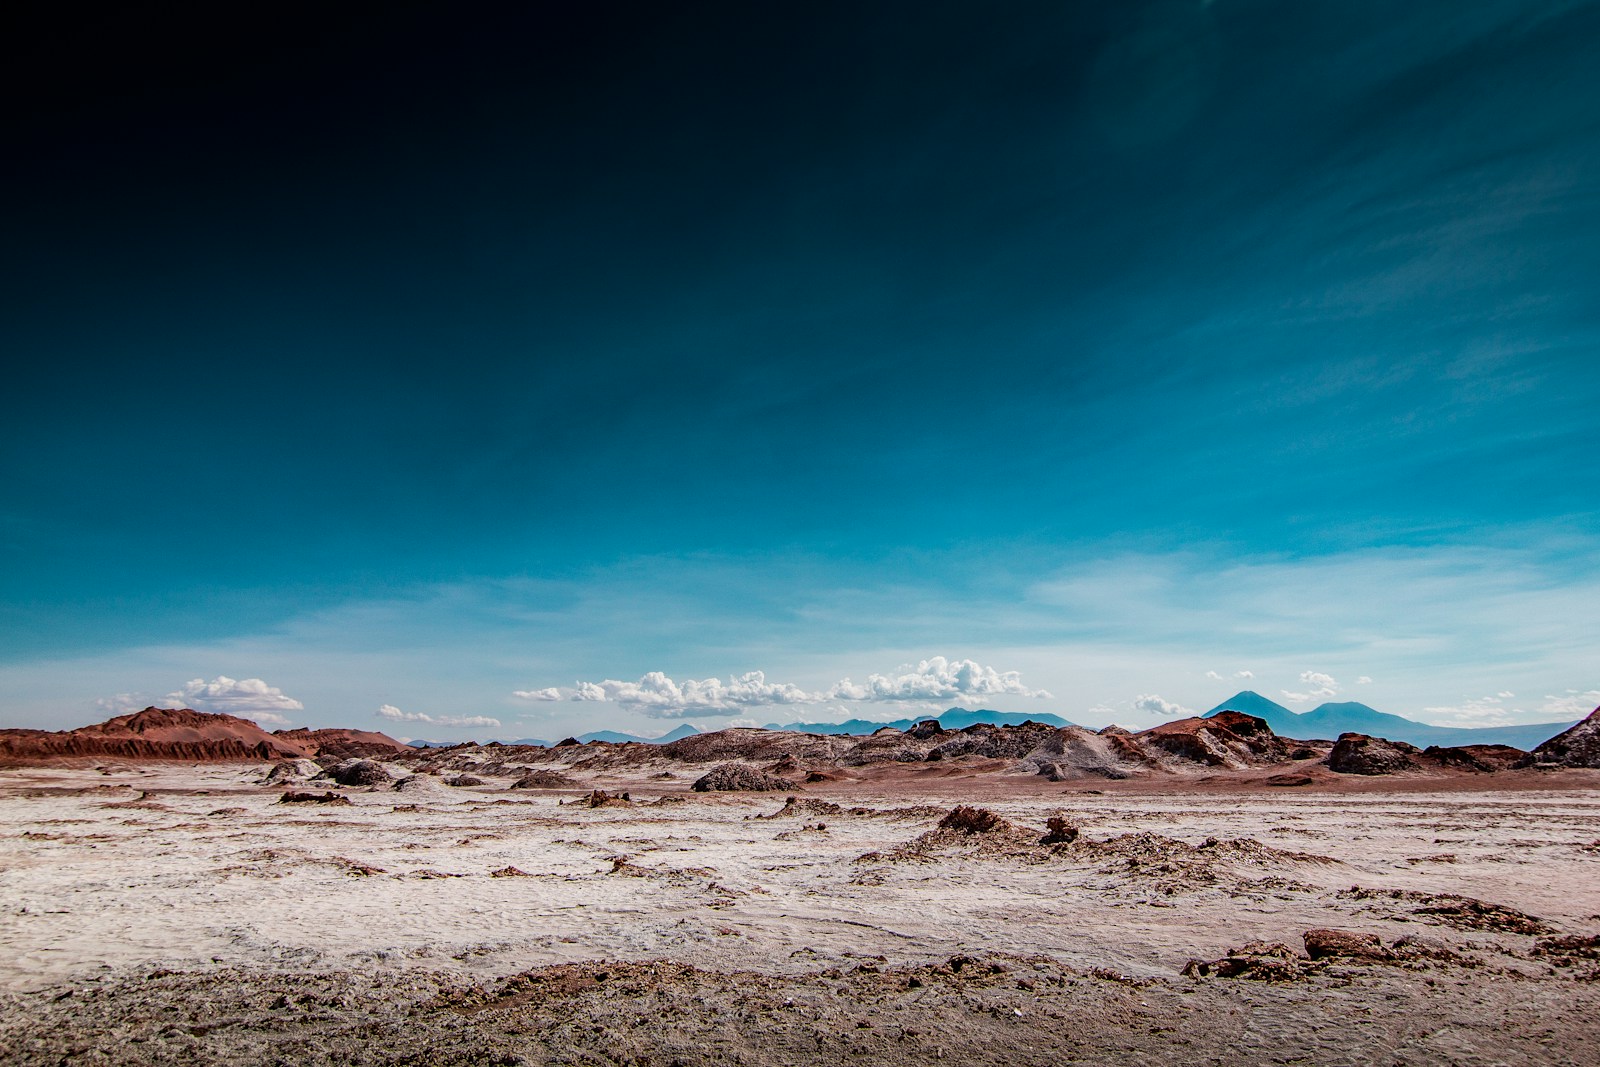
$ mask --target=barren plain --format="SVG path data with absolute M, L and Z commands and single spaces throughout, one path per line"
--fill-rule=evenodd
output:
M 895 767 L 785 793 L 694 793 L 686 776 L 648 764 L 590 773 L 569 789 L 536 789 L 418 772 L 362 788 L 335 788 L 332 802 L 284 803 L 301 786 L 267 779 L 270 764 L 104 763 L 0 770 L 0 1056 L 8 1063 L 810 1063 L 842 1056 L 897 1063 L 1594 1063 L 1600 1055 L 1600 772 L 1572 770 L 1419 781 L 1383 777 L 1296 790 L 1191 778 L 1066 785 L 951 763 L 932 776 Z M 965 804 L 996 817 L 951 818 Z

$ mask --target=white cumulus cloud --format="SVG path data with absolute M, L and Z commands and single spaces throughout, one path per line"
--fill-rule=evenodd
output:
M 959 700 L 1000 695 L 1049 698 L 1049 692 L 1029 688 L 1022 683 L 1020 673 L 1015 671 L 1000 672 L 969 659 L 951 661 L 939 655 L 919 662 L 915 667 L 904 665 L 891 675 L 871 674 L 864 685 L 857 685 L 847 678 L 835 684 L 829 692 L 829 699 L 865 701 L 896 701 Z
M 260 718 L 264 715 L 276 715 L 276 723 L 286 723 L 283 712 L 304 711 L 304 705 L 259 678 L 235 679 L 220 675 L 208 682 L 199 678 L 190 680 L 180 689 L 167 695 L 161 703 L 168 707 L 185 707 L 202 711 L 230 714 L 247 718 Z
M 1340 687 L 1334 678 L 1328 674 L 1311 671 L 1303 671 L 1300 676 L 1301 682 L 1313 686 L 1312 694 L 1320 696 L 1331 696 L 1336 694 Z
M 1138 712 L 1158 718 L 1162 721 L 1169 721 L 1194 716 L 1194 711 L 1178 703 L 1169 701 L 1156 694 L 1143 694 L 1134 698 L 1133 707 Z
M 632 707 L 655 717 L 676 718 L 700 712 L 735 712 L 754 707 L 827 703 L 832 701 L 877 702 L 973 701 L 998 695 L 1048 698 L 1050 693 L 1025 687 L 1018 672 L 998 670 L 969 659 L 952 660 L 937 655 L 914 665 L 905 664 L 888 674 L 873 674 L 860 684 L 846 677 L 824 690 L 809 691 L 790 683 L 768 681 L 764 671 L 753 671 L 724 680 L 717 678 L 675 680 L 661 671 L 648 672 L 635 681 L 616 680 L 579 681 L 570 689 L 535 689 L 514 691 L 513 695 L 528 700 L 610 701 Z
M 448 728 L 498 728 L 502 725 L 500 720 L 486 716 L 434 716 L 418 712 L 406 712 L 393 705 L 384 704 L 374 713 L 377 717 L 393 722 L 421 723 Z
M 1301 703 L 1317 698 L 1328 698 L 1337 694 L 1341 688 L 1332 676 L 1324 673 L 1306 670 L 1300 673 L 1299 680 L 1311 688 L 1306 692 L 1282 690 L 1283 697 L 1292 702 Z

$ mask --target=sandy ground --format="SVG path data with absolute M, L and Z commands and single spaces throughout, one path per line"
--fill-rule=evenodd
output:
M 632 806 L 563 805 L 583 793 L 450 788 L 428 778 L 405 790 L 349 791 L 350 806 L 282 805 L 256 765 L 157 766 L 0 771 L 0 1057 L 7 1062 L 807 1063 L 847 1053 L 882 1062 L 1600 1063 L 1600 957 L 1583 939 L 1600 933 L 1600 792 L 1583 771 L 1508 790 L 1228 791 L 1145 788 L 1103 792 L 951 779 L 906 788 L 842 782 L 803 794 L 844 811 L 805 807 L 777 818 L 783 795 L 684 793 L 685 781 L 628 783 Z M 1329 927 L 1376 934 L 1397 959 L 1293 961 L 1279 981 L 1181 975 L 1189 960 L 1217 960 L 1250 941 L 1281 942 L 1299 955 L 1305 930 Z M 1009 835 L 923 835 L 981 786 L 983 805 L 1024 828 Z M 1081 833 L 1070 845 L 1038 845 L 1047 817 L 1060 811 Z

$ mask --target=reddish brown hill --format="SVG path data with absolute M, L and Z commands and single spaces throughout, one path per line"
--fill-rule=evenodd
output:
M 51 762 L 58 760 L 107 757 L 146 760 L 237 761 L 306 757 L 324 753 L 339 755 L 338 746 L 355 743 L 380 745 L 383 751 L 400 751 L 404 746 L 381 734 L 347 730 L 293 731 L 300 738 L 271 735 L 251 721 L 224 714 L 150 707 L 133 714 L 115 717 L 105 722 L 68 731 L 0 730 L 0 762 L 12 764 Z
M 1135 737 L 1139 742 L 1187 760 L 1214 766 L 1237 768 L 1268 762 L 1277 762 L 1289 758 L 1291 745 L 1274 733 L 1263 718 L 1229 710 L 1208 718 L 1195 717 L 1174 721 L 1138 733 Z
M 313 729 L 276 730 L 272 736 L 283 742 L 304 749 L 306 755 L 314 757 L 332 757 L 342 759 L 357 757 L 380 756 L 392 753 L 410 753 L 413 749 L 380 732 L 337 728 Z

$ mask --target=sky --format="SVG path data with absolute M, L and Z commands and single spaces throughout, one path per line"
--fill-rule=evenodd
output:
M 243 714 L 269 725 L 352 726 L 447 740 L 861 717 L 887 719 L 954 706 L 1049 712 L 1086 724 L 1154 725 L 1252 688 L 1297 710 L 1345 699 L 1446 726 L 1561 721 L 1600 705 L 1600 471 L 1592 445 L 1600 408 L 1600 3 L 1209 0 L 1096 3 L 397 3 L 65 13 L 41 6 L 9 46 L 0 335 L 0 726 L 69 728 L 153 703 Z

